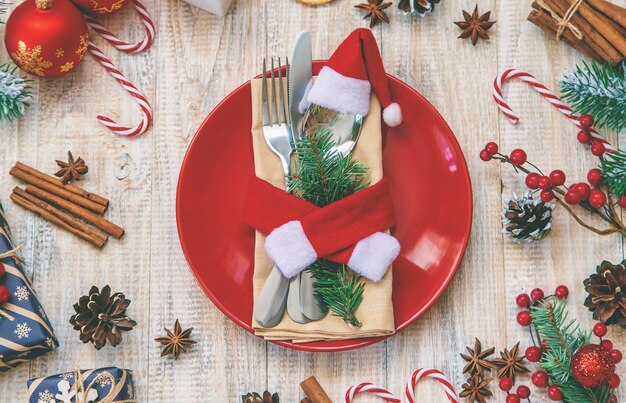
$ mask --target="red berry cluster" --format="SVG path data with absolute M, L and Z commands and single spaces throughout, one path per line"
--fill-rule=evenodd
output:
M 531 392 L 530 388 L 525 385 L 521 385 L 517 387 L 515 393 L 511 393 L 514 383 L 512 379 L 508 377 L 502 377 L 499 382 L 499 387 L 502 391 L 507 392 L 506 403 L 520 403 L 521 399 L 529 399 Z
M 609 352 L 611 360 L 614 364 L 619 364 L 622 360 L 623 356 L 620 350 L 613 348 L 613 343 L 607 339 L 603 339 L 607 332 L 607 326 L 603 323 L 597 323 L 593 328 L 593 332 L 595 336 L 599 337 L 601 341 L 600 344 L 601 347 Z M 620 378 L 617 374 L 612 374 L 608 380 L 608 384 L 610 388 L 614 389 L 619 386 L 621 381 Z
M 8 302 L 9 298 L 10 298 L 10 293 L 7 287 L 3 285 L 0 285 L 0 304 Z M 4 275 L 6 270 L 4 266 L 1 262 L 0 264 L 0 277 L 1 279 Z
M 579 121 L 581 129 L 577 136 L 578 141 L 582 144 L 591 144 L 591 153 L 595 156 L 599 157 L 603 155 L 606 151 L 604 143 L 600 141 L 594 140 L 591 134 L 593 123 L 594 125 L 594 120 L 592 116 L 587 114 L 580 117 Z

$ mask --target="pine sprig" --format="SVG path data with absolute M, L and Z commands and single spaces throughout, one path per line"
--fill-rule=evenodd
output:
M 8 5 L 9 4 L 1 1 L 0 2 L 0 16 L 4 14 L 6 14 Z M 4 22 L 2 18 L 0 18 L 0 24 L 4 24 Z
M 16 75 L 16 68 L 10 68 L 8 64 L 4 64 L 0 66 L 0 121 L 5 120 L 10 121 L 25 114 L 26 109 L 30 106 L 31 96 L 31 88 L 29 84 L 30 81 Z
M 316 132 L 302 138 L 297 141 L 294 173 L 287 179 L 287 187 L 288 191 L 318 206 L 322 207 L 344 198 L 368 186 L 365 181 L 366 167 L 352 159 L 352 154 L 343 155 L 332 149 L 335 145 L 330 128 L 324 128 Z M 308 268 L 316 279 L 314 287 L 317 299 L 330 309 L 334 315 L 340 317 L 349 325 L 357 327 L 361 325 L 355 313 L 363 299 L 364 285 L 360 276 L 349 270 L 346 266 L 323 259 L 318 259 L 313 265 Z
M 626 128 L 626 89 L 626 61 L 614 67 L 608 63 L 600 65 L 591 60 L 590 64 L 583 62 L 582 67 L 578 66 L 564 75 L 560 84 L 561 94 L 565 101 L 579 114 L 592 114 L 599 127 L 606 127 L 618 131 Z
M 626 195 L 626 153 L 620 151 L 612 153 L 606 153 L 601 160 L 600 169 L 601 167 L 603 180 L 607 187 L 619 198 Z

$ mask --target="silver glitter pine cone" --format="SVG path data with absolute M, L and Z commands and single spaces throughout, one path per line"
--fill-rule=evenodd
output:
M 508 236 L 516 242 L 531 242 L 543 239 L 551 230 L 552 212 L 555 206 L 554 204 L 547 204 L 538 199 L 534 199 L 532 194 L 529 190 L 523 197 L 518 197 L 514 192 L 511 198 L 505 199 L 502 213 L 503 233 Z
M 440 3 L 442 0 L 400 0 L 398 7 L 401 10 L 407 13 L 416 13 L 423 17 L 428 13 L 432 13 L 435 9 L 435 5 Z

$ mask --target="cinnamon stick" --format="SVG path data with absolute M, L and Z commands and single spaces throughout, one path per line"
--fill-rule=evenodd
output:
M 36 186 L 62 198 L 75 204 L 99 214 L 104 214 L 106 207 L 71 192 L 61 187 L 55 185 L 43 179 L 39 178 L 20 169 L 15 166 L 10 171 L 10 175 L 22 180 L 28 184 Z
M 617 64 L 626 54 L 626 38 L 624 37 L 609 24 L 608 24 L 599 16 L 597 12 L 587 4 L 584 1 L 580 6 L 578 10 L 581 16 L 605 38 L 610 43 L 621 53 L 622 58 L 616 61 Z M 569 3 L 571 1 L 565 0 Z
M 333 403 L 328 396 L 315 377 L 311 376 L 299 384 L 309 399 L 314 403 Z
M 96 246 L 102 248 L 107 241 L 80 230 L 74 227 L 47 209 L 35 204 L 15 193 L 13 193 L 10 198 L 20 206 L 37 214 L 46 220 L 57 225 L 66 230 L 74 234 Z
M 15 166 L 19 169 L 38 178 L 65 189 L 73 193 L 92 201 L 105 207 L 105 211 L 109 204 L 109 200 L 105 198 L 87 191 L 77 186 L 70 184 L 65 184 L 60 180 L 54 177 L 39 171 L 38 170 L 20 162 L 16 162 Z
M 88 210 L 52 193 L 29 184 L 25 189 L 26 192 L 35 196 L 45 201 L 64 209 L 70 213 L 85 220 L 106 233 L 118 239 L 124 235 L 125 230 L 107 220 L 103 217 Z
M 626 29 L 626 8 L 621 7 L 615 4 L 609 2 L 605 0 L 587 0 L 587 2 L 590 6 L 596 10 L 609 18 L 622 27 Z

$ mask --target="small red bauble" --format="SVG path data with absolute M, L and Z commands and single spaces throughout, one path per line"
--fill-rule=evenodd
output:
M 540 288 L 536 288 L 531 291 L 530 296 L 533 302 L 536 302 L 543 299 L 544 298 L 544 294 L 543 290 L 539 289 Z
M 530 397 L 531 393 L 531 391 L 529 387 L 524 385 L 520 385 L 517 389 L 517 396 L 522 399 L 526 399 Z
M 27 0 L 16 7 L 6 22 L 5 43 L 8 53 L 15 63 L 23 70 L 31 74 L 44 77 L 60 77 L 76 69 L 83 60 L 88 48 L 89 37 L 86 22 L 80 11 L 68 0 Z
M 485 150 L 481 150 L 479 155 L 480 159 L 486 162 L 486 161 L 490 161 L 492 158 L 492 156 Z
M 617 388 L 620 384 L 620 377 L 616 374 L 612 374 L 608 380 L 608 384 L 611 389 L 613 389 Z
M 493 155 L 497 154 L 498 150 L 498 145 L 494 142 L 488 142 L 485 147 L 485 151 L 489 154 L 493 156 Z
M 607 331 L 607 326 L 603 323 L 598 323 L 594 325 L 593 330 L 594 335 L 595 335 L 598 337 L 602 337 L 606 335 Z
M 543 201 L 541 202 L 547 203 L 554 199 L 554 194 L 552 190 L 542 190 L 540 194 L 540 199 Z
M 555 296 L 560 299 L 567 298 L 569 293 L 569 292 L 568 288 L 564 285 L 559 285 L 555 290 Z
M 603 155 L 606 149 L 605 148 L 604 143 L 596 141 L 598 142 L 594 142 L 591 146 L 591 153 L 595 156 L 599 156 Z
M 564 172 L 561 170 L 555 170 L 551 172 L 549 176 L 551 181 L 554 186 L 560 186 L 564 184 L 566 180 L 566 176 Z
M 517 322 L 522 326 L 529 326 L 532 322 L 532 318 L 529 311 L 522 311 L 517 314 Z
M 591 189 L 589 185 L 585 183 L 577 183 L 572 186 L 573 190 L 577 192 L 580 196 L 582 201 L 583 200 L 588 199 L 591 193 Z
M 597 186 L 601 185 L 602 181 L 602 173 L 600 169 L 596 168 L 594 168 L 589 171 L 587 175 L 587 179 L 589 183 L 593 186 Z
M 72 0 L 73 3 L 84 11 L 89 13 L 96 14 L 110 14 L 115 12 L 119 10 L 124 7 L 132 1 L 130 0 Z
M 621 208 L 626 209 L 626 196 L 623 196 L 618 199 L 618 204 Z
M 507 377 L 503 377 L 499 382 L 499 388 L 504 391 L 508 392 L 513 387 L 513 383 L 511 378 Z
M 516 149 L 511 152 L 510 157 L 509 157 L 513 165 L 519 166 L 524 164 L 527 160 L 527 155 L 525 151 L 520 149 Z
M 591 140 L 591 138 L 587 132 L 583 130 L 582 130 L 577 134 L 577 138 L 580 143 L 584 144 L 588 144 Z
M 527 308 L 530 304 L 530 297 L 527 295 L 529 294 L 522 293 L 524 294 L 519 294 L 516 298 L 516 305 L 522 308 Z
M 533 189 L 537 189 L 539 186 L 539 181 L 541 177 L 542 176 L 537 173 L 531 173 L 526 176 L 525 183 L 528 188 Z
M 610 340 L 606 339 L 601 341 L 600 346 L 606 350 L 609 351 L 613 349 L 613 344 Z
M 607 201 L 607 197 L 606 195 L 602 190 L 598 189 L 593 189 L 590 194 L 589 199 L 588 199 L 590 204 L 594 207 L 598 209 L 605 205 Z
M 582 200 L 580 194 L 572 188 L 570 188 L 566 193 L 564 197 L 564 199 L 567 203 L 571 205 L 575 205 L 579 203 Z
M 553 185 L 549 177 L 545 176 L 541 176 L 538 182 L 538 185 L 540 189 L 545 190 L 551 190 L 553 186 Z
M 548 389 L 547 393 L 550 400 L 555 401 L 561 401 L 563 396 L 563 395 L 560 389 L 555 385 L 551 385 Z
M 579 120 L 581 127 L 587 129 L 594 125 L 594 118 L 589 114 L 585 114 L 580 117 Z
M 520 399 L 518 396 L 514 394 L 511 394 L 507 396 L 505 401 L 507 402 L 505 403 L 520 403 Z
M 4 303 L 8 301 L 10 297 L 10 293 L 7 287 L 3 285 L 0 285 L 0 304 Z
M 616 349 L 613 349 L 609 351 L 613 362 L 616 364 L 620 363 L 621 362 L 623 357 L 621 351 L 620 351 Z
M 599 345 L 589 344 L 579 348 L 573 356 L 571 362 L 571 368 L 572 376 L 582 385 L 586 387 L 596 387 L 605 384 L 615 372 L 615 363 L 612 361 L 610 353 Z
M 530 362 L 540 362 L 542 353 L 540 348 L 536 346 L 531 346 L 526 349 L 525 354 L 526 359 Z
M 547 373 L 544 371 L 540 370 L 533 372 L 531 379 L 533 384 L 538 387 L 545 387 L 547 386 L 549 381 L 549 377 Z

